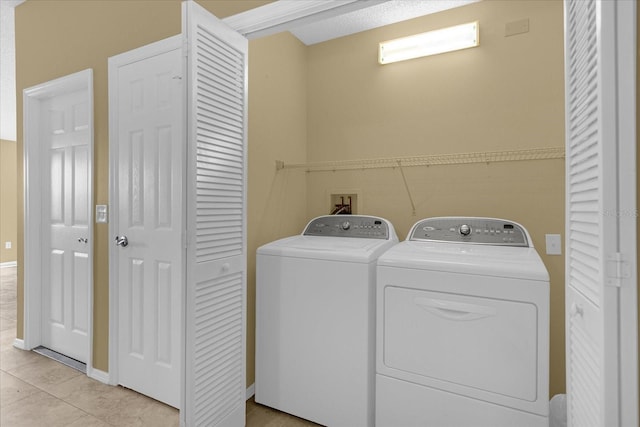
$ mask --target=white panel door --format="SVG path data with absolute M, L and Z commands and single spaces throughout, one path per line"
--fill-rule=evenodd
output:
M 91 157 L 90 112 L 88 91 L 84 89 L 54 96 L 42 102 L 40 111 L 42 147 L 44 154 L 41 189 L 43 213 L 42 236 L 42 345 L 70 357 L 86 363 L 89 353 L 89 335 L 91 268 L 89 230 L 91 218 L 90 175 Z
M 637 306 L 635 199 L 635 62 L 630 59 L 635 57 L 635 2 L 617 2 L 586 0 L 565 0 L 566 131 L 566 240 L 566 326 L 568 425 L 578 427 L 597 427 L 631 426 L 638 424 Z
M 187 230 L 188 241 L 187 256 L 186 313 L 185 400 L 181 421 L 187 426 L 245 426 L 246 365 L 246 171 L 247 61 L 248 43 L 246 39 L 220 21 L 193 1 L 183 2 L 183 36 L 188 47 L 187 72 Z
M 182 67 L 180 43 L 177 47 L 160 54 L 150 47 L 151 56 L 119 66 L 115 86 L 117 101 L 112 117 L 117 125 L 112 128 L 117 133 L 115 150 L 117 154 L 114 186 L 117 190 L 116 232 L 120 239 L 127 239 L 127 244 L 119 244 L 116 252 L 118 308 L 118 383 L 175 407 L 180 404 L 182 302 L 183 270 L 183 173 L 184 145 Z M 144 47 L 134 51 L 144 56 Z

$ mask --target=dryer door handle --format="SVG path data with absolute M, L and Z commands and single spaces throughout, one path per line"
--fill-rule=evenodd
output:
M 421 297 L 414 298 L 414 303 L 423 309 L 435 315 L 449 320 L 462 321 L 469 321 L 476 320 L 496 315 L 497 311 L 495 307 L 484 306 L 447 300 L 434 299 Z

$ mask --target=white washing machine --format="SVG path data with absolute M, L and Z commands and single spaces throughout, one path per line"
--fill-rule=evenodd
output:
M 257 402 L 323 425 L 335 427 L 374 426 L 375 328 L 375 268 L 378 257 L 399 242 L 393 227 L 385 218 L 349 215 L 345 216 L 324 216 L 313 219 L 301 235 L 278 240 L 258 248 L 256 274 L 256 363 L 255 398 Z
M 422 220 L 414 225 L 407 239 L 386 252 L 378 259 L 376 379 L 376 426 L 381 427 L 483 427 L 548 427 L 549 276 L 525 229 L 517 223 L 494 218 L 443 217 Z

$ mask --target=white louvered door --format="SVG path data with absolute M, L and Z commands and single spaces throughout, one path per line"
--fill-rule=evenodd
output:
M 246 363 L 246 169 L 247 63 L 248 43 L 245 38 L 227 26 L 193 1 L 183 2 L 183 32 L 187 48 L 187 244 L 185 388 L 182 421 L 187 426 L 245 426 Z
M 566 249 L 566 329 L 568 425 L 578 427 L 598 426 L 602 427 L 638 425 L 637 364 L 637 335 L 635 251 L 635 161 L 635 138 L 633 120 L 636 102 L 632 98 L 635 73 L 625 61 L 635 56 L 634 50 L 625 51 L 624 37 L 632 34 L 618 31 L 621 26 L 628 29 L 629 17 L 635 16 L 635 6 L 630 2 L 615 2 L 588 0 L 565 0 L 566 135 Z

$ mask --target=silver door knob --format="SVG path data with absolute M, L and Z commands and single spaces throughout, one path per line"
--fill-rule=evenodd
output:
M 88 243 L 88 239 L 86 238 L 78 238 L 78 242 L 80 243 L 84 243 L 84 244 Z
M 116 245 L 123 247 L 126 247 L 128 244 L 128 238 L 125 236 L 116 236 L 115 241 L 116 241 Z

